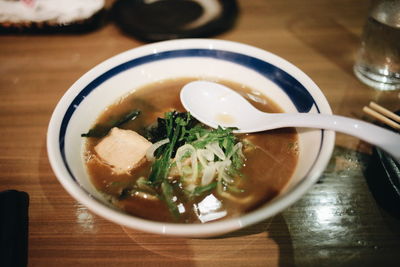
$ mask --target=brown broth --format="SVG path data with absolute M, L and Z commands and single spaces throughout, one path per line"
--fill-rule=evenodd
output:
M 178 220 L 171 216 L 165 203 L 160 200 L 148 200 L 137 197 L 132 197 L 122 200 L 116 200 L 124 186 L 132 184 L 141 176 L 148 176 L 150 164 L 146 164 L 137 169 L 132 171 L 132 175 L 116 175 L 107 167 L 95 160 L 91 160 L 95 157 L 94 147 L 100 140 L 96 138 L 88 138 L 86 149 L 87 168 L 93 183 L 97 189 L 110 197 L 116 206 L 135 216 L 158 221 L 193 223 L 211 220 L 213 213 L 225 214 L 222 218 L 233 217 L 251 211 L 278 195 L 288 182 L 296 166 L 298 157 L 297 144 L 297 134 L 294 128 L 287 128 L 259 133 L 242 135 L 238 138 L 250 140 L 256 147 L 251 153 L 245 153 L 246 158 L 245 165 L 242 169 L 243 177 L 240 181 L 239 187 L 244 190 L 236 196 L 240 201 L 233 200 L 218 196 L 217 192 L 212 192 L 208 195 L 196 198 L 184 204 L 185 211 Z M 157 117 L 163 117 L 165 112 L 174 110 L 185 111 L 180 102 L 179 93 L 183 85 L 195 79 L 191 78 L 179 78 L 150 84 L 128 95 L 116 103 L 107 108 L 100 116 L 96 123 L 104 123 L 117 118 L 133 109 L 140 109 L 143 114 L 131 122 L 124 124 L 122 128 L 134 130 L 140 134 L 144 134 L 144 128 L 156 121 Z M 230 87 L 243 95 L 259 109 L 266 112 L 281 112 L 282 110 L 271 100 L 242 85 L 225 81 L 217 81 Z M 198 203 L 205 203 L 209 201 L 223 205 L 212 212 L 202 211 Z M 207 197 L 208 201 L 202 201 Z

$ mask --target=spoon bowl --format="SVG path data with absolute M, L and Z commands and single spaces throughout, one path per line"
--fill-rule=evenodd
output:
M 308 113 L 266 113 L 258 110 L 239 94 L 231 89 L 221 84 L 207 81 L 196 81 L 186 84 L 182 89 L 180 95 L 181 101 L 185 109 L 189 111 L 192 115 L 201 122 L 213 128 L 222 127 L 235 127 L 237 133 L 246 133 L 257 132 L 287 127 L 302 127 L 332 130 L 354 136 L 376 146 L 377 146 L 389 153 L 400 163 L 400 135 L 388 130 L 366 122 L 342 116 Z

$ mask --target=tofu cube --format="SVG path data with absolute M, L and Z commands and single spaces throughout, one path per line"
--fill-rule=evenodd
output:
M 138 166 L 143 162 L 147 149 L 153 144 L 134 131 L 121 129 L 114 127 L 107 136 L 102 139 L 95 147 L 95 151 L 101 160 L 112 167 L 115 172 L 119 174 L 126 173 Z

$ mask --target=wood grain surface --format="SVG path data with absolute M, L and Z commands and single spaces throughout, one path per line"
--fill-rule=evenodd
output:
M 46 130 L 52 112 L 57 102 L 74 81 L 98 63 L 121 52 L 145 44 L 119 31 L 113 23 L 109 22 L 98 30 L 83 34 L 14 34 L 0 35 L 0 191 L 14 189 L 27 192 L 30 196 L 29 217 L 29 266 L 262 266 L 397 266 L 400 262 L 400 218 L 381 204 L 367 180 L 365 174 L 369 163 L 371 149 L 369 145 L 349 136 L 338 134 L 334 154 L 328 167 L 316 185 L 297 203 L 280 214 L 259 224 L 221 237 L 205 239 L 182 239 L 149 234 L 125 228 L 100 218 L 75 201 L 60 185 L 50 167 L 46 151 Z M 393 111 L 400 109 L 400 91 L 380 92 L 367 87 L 356 79 L 352 71 L 352 64 L 368 9 L 369 1 L 357 0 L 239 0 L 240 15 L 234 29 L 214 37 L 221 39 L 241 42 L 256 46 L 281 56 L 296 65 L 312 78 L 328 98 L 334 113 L 367 120 L 361 110 L 371 99 Z M 373 179 L 381 179 L 380 174 Z

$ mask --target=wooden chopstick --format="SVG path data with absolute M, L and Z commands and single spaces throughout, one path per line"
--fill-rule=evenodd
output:
M 397 130 L 400 130 L 400 120 L 400 116 L 399 116 L 385 108 L 379 105 L 374 102 L 369 102 L 369 107 L 365 106 L 363 109 L 363 111 L 372 117 L 389 126 Z

